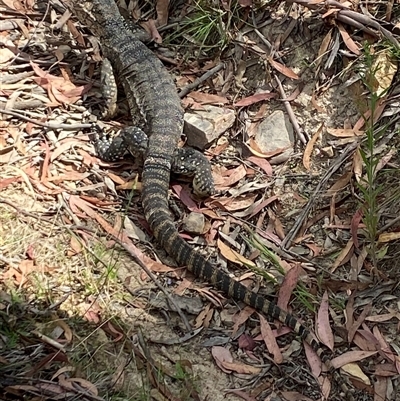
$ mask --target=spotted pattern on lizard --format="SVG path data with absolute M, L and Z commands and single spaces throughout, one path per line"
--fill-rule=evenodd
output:
M 215 193 L 215 189 L 209 160 L 200 152 L 192 148 L 175 148 L 172 159 L 172 163 L 171 172 L 176 174 L 193 177 L 193 187 L 195 194 L 201 197 L 211 196 Z M 143 158 L 148 147 L 148 137 L 141 128 L 130 126 L 121 130 L 118 134 L 113 137 L 103 136 L 97 136 L 95 143 L 96 152 L 100 158 L 106 161 L 115 161 L 121 159 L 128 151 L 132 156 Z

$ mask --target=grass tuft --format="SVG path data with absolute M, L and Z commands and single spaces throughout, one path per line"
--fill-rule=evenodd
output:
M 377 144 L 382 138 L 385 132 L 385 126 L 379 128 L 375 125 L 373 116 L 376 114 L 379 102 L 386 94 L 388 90 L 381 90 L 378 92 L 376 80 L 377 71 L 385 67 L 380 64 L 375 63 L 375 56 L 370 46 L 367 42 L 364 46 L 364 71 L 360 74 L 363 82 L 370 95 L 369 100 L 369 109 L 371 112 L 371 118 L 365 118 L 366 132 L 366 140 L 364 146 L 360 147 L 359 151 L 365 168 L 365 173 L 360 179 L 358 183 L 358 187 L 362 194 L 363 199 L 360 208 L 362 215 L 362 220 L 366 227 L 366 233 L 368 244 L 368 252 L 374 267 L 377 268 L 378 258 L 378 246 L 377 241 L 379 217 L 379 211 L 378 200 L 384 190 L 383 186 L 378 184 L 377 175 L 377 168 L 380 161 L 381 161 L 382 155 L 376 151 Z
M 193 46 L 197 46 L 199 55 L 206 54 L 221 53 L 231 41 L 232 33 L 236 31 L 236 26 L 240 19 L 239 13 L 240 7 L 237 1 L 230 1 L 227 7 L 222 7 L 206 0 L 198 0 L 194 2 L 193 7 L 179 25 L 177 29 L 166 38 L 166 42 L 172 42 L 188 50 L 193 54 Z

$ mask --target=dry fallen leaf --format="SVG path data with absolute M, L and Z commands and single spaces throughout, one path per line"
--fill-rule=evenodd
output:
M 63 331 L 66 342 L 66 344 L 70 344 L 72 342 L 73 338 L 73 332 L 69 325 L 68 326 L 67 322 L 61 319 L 60 319 L 56 316 L 53 317 L 53 318 L 55 325 L 60 327 Z M 65 345 L 65 342 L 62 344 Z
M 248 142 L 249 143 L 244 143 L 247 148 L 251 151 L 251 153 L 257 157 L 262 158 L 271 158 L 282 153 L 286 150 L 290 148 L 290 146 L 284 148 L 280 148 L 273 150 L 275 151 L 267 152 L 262 152 L 255 140 L 251 137 Z
M 227 394 L 232 394 L 237 396 L 235 397 L 239 397 L 241 398 L 245 401 L 256 401 L 258 400 L 245 392 L 245 391 L 237 389 L 232 389 L 230 390 L 225 390 L 224 392 Z
M 80 378 L 74 377 L 76 378 L 70 378 L 66 379 L 66 381 L 72 383 L 76 383 L 78 384 L 85 389 L 88 393 L 96 396 L 98 395 L 98 391 L 96 386 L 87 380 Z M 71 387 L 74 388 L 75 388 L 75 386 Z
M 331 196 L 340 190 L 346 187 L 349 183 L 353 174 L 353 172 L 352 171 L 344 173 L 326 192 L 326 196 Z
M 289 78 L 296 80 L 300 79 L 299 77 L 293 70 L 286 66 L 272 59 L 274 58 L 271 57 L 267 57 L 267 59 L 271 66 L 284 75 Z
M 240 362 L 236 362 L 222 361 L 221 363 L 224 368 L 230 370 L 230 371 L 234 371 L 241 374 L 252 374 L 256 375 L 260 373 L 261 372 L 261 368 L 246 364 Z
M 352 129 L 345 129 L 347 128 L 339 129 L 335 129 L 327 127 L 327 132 L 331 135 L 338 138 L 357 137 L 363 136 L 366 133 L 363 131 Z
M 234 263 L 238 264 L 242 266 L 243 265 L 254 267 L 256 266 L 255 263 L 243 256 L 231 248 L 219 239 L 218 238 L 217 244 L 220 251 L 223 256 L 228 260 Z
M 32 68 L 38 77 L 34 77 L 35 82 L 42 87 L 47 90 L 49 98 L 52 100 L 51 106 L 56 106 L 58 102 L 68 104 L 74 103 L 80 99 L 82 95 L 89 90 L 91 85 L 88 85 L 77 87 L 70 81 L 65 79 L 64 77 L 56 76 L 44 71 L 35 63 L 31 61 L 30 63 Z
M 312 349 L 310 345 L 304 341 L 303 342 L 304 348 L 307 359 L 308 362 L 311 369 L 312 374 L 316 377 L 319 377 L 321 373 L 322 369 L 322 364 L 321 360 L 313 349 Z
M 375 322 L 385 322 L 395 317 L 400 321 L 400 312 L 389 308 L 387 309 L 391 312 L 386 314 L 368 316 L 365 320 Z
M 6 48 L 1 48 L 0 51 L 0 64 L 5 64 L 11 60 L 15 57 L 15 55 L 10 49 Z
M 400 239 L 400 232 L 391 232 L 389 233 L 384 233 L 380 234 L 378 238 L 378 242 L 383 243 L 394 241 Z
M 334 338 L 332 330 L 330 326 L 329 319 L 329 300 L 328 293 L 329 292 L 325 291 L 322 298 L 320 306 L 318 311 L 316 328 L 317 334 L 323 344 L 327 346 L 331 350 L 333 351 L 334 345 Z
M 344 264 L 348 260 L 350 259 L 351 255 L 353 255 L 354 251 L 354 247 L 353 240 L 349 240 L 345 246 L 337 257 L 330 271 L 332 273 L 340 266 Z
M 261 334 L 265 344 L 269 352 L 273 355 L 275 363 L 279 364 L 283 362 L 283 357 L 280 349 L 276 341 L 276 339 L 269 324 L 263 315 L 259 314 Z
M 195 320 L 195 322 L 193 326 L 194 329 L 197 329 L 203 326 L 207 328 L 208 327 L 214 312 L 214 308 L 211 308 L 212 304 L 208 303 L 204 309 L 198 314 Z
M 71 236 L 70 244 L 71 250 L 74 252 L 69 256 L 76 255 L 82 252 L 82 245 L 78 239 L 74 236 Z
M 375 370 L 375 375 L 378 376 L 392 377 L 398 375 L 398 373 L 394 365 L 390 363 L 380 363 L 382 364 L 377 364 Z
M 370 83 L 373 87 L 378 97 L 382 96 L 391 86 L 394 77 L 397 72 L 398 67 L 396 58 L 392 56 L 390 48 L 385 48 L 374 55 L 372 67 L 372 71 L 374 71 L 373 78 L 373 82 Z
M 20 286 L 26 283 L 28 277 L 30 273 L 39 271 L 40 273 L 43 269 L 41 267 L 37 266 L 33 260 L 22 260 L 19 265 L 17 269 L 12 267 L 3 274 L 3 279 L 14 279 L 16 284 Z
M 23 4 L 21 1 L 17 0 L 2 0 L 2 4 L 3 2 L 8 8 L 12 10 L 21 12 L 23 16 L 24 15 L 27 11 L 23 5 Z
M 349 363 L 347 364 L 342 366 L 341 369 L 350 375 L 362 381 L 363 383 L 367 385 L 371 385 L 371 383 L 368 377 L 366 376 L 358 365 L 354 363 Z
M 214 176 L 215 182 L 215 186 L 222 186 L 227 187 L 231 186 L 239 181 L 246 176 L 247 171 L 246 170 L 245 166 L 241 164 L 237 167 L 236 168 L 223 171 L 218 176 Z
M 362 127 L 364 127 L 365 123 L 370 120 L 372 113 L 373 112 L 369 109 L 363 114 L 355 124 L 353 128 L 353 130 L 357 131 L 361 130 Z M 374 112 L 373 118 L 374 124 L 377 120 L 381 115 L 386 105 L 385 100 L 384 98 L 380 98 Z
M 362 176 L 363 164 L 363 163 L 360 151 L 359 149 L 356 149 L 353 156 L 353 171 L 357 182 L 359 182 Z
M 223 366 L 223 362 L 233 362 L 233 358 L 229 350 L 224 347 L 220 346 L 213 346 L 211 349 L 211 353 L 217 365 L 220 369 L 226 373 L 231 373 L 231 370 L 228 369 Z
M 331 42 L 332 35 L 333 31 L 333 28 L 331 28 L 328 33 L 327 33 L 323 39 L 319 48 L 317 57 L 314 63 L 318 68 L 323 59 L 323 57 L 327 52 L 328 49 Z
M 303 155 L 303 164 L 306 169 L 306 170 L 310 170 L 311 167 L 310 162 L 312 152 L 317 141 L 321 137 L 321 133 L 324 125 L 322 123 L 311 139 L 307 144 Z
M 358 250 L 359 248 L 358 235 L 358 229 L 360 226 L 361 220 L 362 222 L 363 213 L 361 209 L 358 209 L 354 214 L 351 221 L 351 230 L 352 238 L 354 245 Z
M 339 31 L 347 48 L 352 52 L 358 56 L 361 54 L 359 47 L 353 40 L 348 33 L 342 24 L 336 21 L 336 23 L 339 29 Z
M 251 156 L 246 159 L 246 160 L 252 163 L 253 163 L 262 169 L 263 169 L 266 174 L 271 177 L 273 174 L 272 167 L 271 165 L 266 159 L 254 156 Z
M 69 149 L 76 148 L 82 148 L 89 152 L 91 151 L 91 146 L 86 142 L 73 138 L 65 138 L 65 139 L 59 142 L 59 146 L 52 152 L 50 160 L 52 162 L 56 159 L 61 155 L 66 154 L 66 153 Z
M 339 356 L 334 358 L 331 360 L 332 366 L 336 369 L 337 369 L 347 364 L 362 360 L 371 356 L 375 355 L 379 351 L 349 351 Z
M 242 309 L 241 309 L 239 313 L 234 316 L 234 325 L 232 329 L 232 334 L 230 335 L 234 336 L 239 329 L 241 325 L 245 323 L 254 312 L 254 308 L 253 308 L 249 306 L 246 306 Z
M 254 203 L 257 196 L 257 194 L 246 194 L 248 195 L 241 196 L 234 198 L 228 197 L 230 198 L 219 198 L 215 201 L 210 203 L 215 204 L 221 208 L 231 212 L 233 212 L 251 207 Z
M 296 287 L 301 270 L 299 265 L 295 265 L 285 274 L 284 279 L 280 287 L 279 291 L 277 304 L 280 308 L 284 310 L 288 310 L 288 305 L 293 291 Z
M 253 338 L 248 334 L 243 334 L 239 337 L 238 342 L 238 347 L 245 350 L 253 350 L 257 345 Z
M 228 99 L 225 97 L 220 96 L 196 91 L 192 91 L 187 97 L 191 98 L 200 104 L 204 104 L 223 105 L 229 103 Z
M 359 316 L 348 329 L 348 342 L 351 343 L 357 331 L 364 322 L 365 319 L 369 314 L 372 308 L 372 303 L 368 303 L 364 308 Z
M 389 394 L 388 393 L 388 387 L 389 381 L 387 377 L 381 377 L 377 375 L 375 375 L 376 381 L 375 379 L 374 388 L 374 399 L 377 400 L 382 400 L 389 399 L 393 396 Z M 393 385 L 392 387 L 392 391 L 396 391 L 396 389 L 393 389 Z M 387 393 L 389 398 L 386 398 L 386 397 Z
M 241 107 L 248 106 L 253 104 L 264 100 L 268 100 L 277 96 L 276 93 L 264 92 L 262 93 L 258 93 L 254 95 L 244 98 L 235 103 L 234 104 L 233 106 L 237 107 Z
M 168 20 L 168 14 L 169 0 L 159 0 L 156 2 L 157 20 L 157 26 L 163 26 L 167 24 Z
M 281 391 L 280 393 L 285 401 L 312 401 L 314 400 L 310 398 L 305 395 L 300 393 L 296 391 Z

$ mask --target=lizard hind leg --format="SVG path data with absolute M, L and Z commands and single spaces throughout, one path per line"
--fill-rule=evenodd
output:
M 145 133 L 140 128 L 129 126 L 123 129 L 117 134 L 110 138 L 105 135 L 101 136 L 96 136 L 95 143 L 95 149 L 98 156 L 103 160 L 111 162 L 124 158 L 122 157 L 128 152 L 137 157 L 142 157 L 148 145 L 148 139 Z
M 206 197 L 215 194 L 214 182 L 211 172 L 211 165 L 207 158 L 200 152 L 192 148 L 175 148 L 172 160 L 172 172 L 182 175 L 193 177 L 193 186 L 195 194 L 201 197 Z M 140 157 L 144 156 L 148 147 L 148 138 L 144 131 L 137 127 L 129 126 L 123 129 L 111 140 L 98 140 L 96 143 L 96 149 L 98 154 L 103 160 L 114 161 L 122 158 L 127 151 L 135 157 Z
M 101 159 L 108 162 L 112 162 L 117 161 L 123 157 L 127 150 L 127 148 L 122 137 L 118 135 L 113 137 L 103 133 L 103 134 L 95 136 L 94 145 L 97 156 Z
M 120 135 L 123 139 L 123 140 L 126 145 L 128 151 L 135 157 L 139 156 L 143 157 L 148 147 L 148 138 L 144 131 L 137 127 L 133 126 L 129 126 L 120 131 Z
M 211 166 L 209 160 L 200 152 L 192 148 L 178 148 L 174 151 L 172 166 L 172 172 L 183 175 L 193 177 L 193 186 L 195 194 L 201 197 L 205 197 L 213 195 L 215 193 L 214 182 L 211 172 Z

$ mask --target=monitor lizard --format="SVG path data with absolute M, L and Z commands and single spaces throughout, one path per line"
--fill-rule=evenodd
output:
M 209 282 L 217 289 L 235 300 L 243 302 L 270 317 L 278 320 L 290 328 L 313 349 L 334 375 L 345 393 L 348 400 L 354 399 L 341 377 L 333 368 L 330 362 L 330 351 L 314 338 L 310 330 L 291 314 L 281 308 L 271 301 L 251 290 L 212 264 L 184 240 L 180 237 L 170 214 L 168 203 L 168 193 L 171 170 L 186 170 L 195 175 L 194 190 L 201 195 L 214 192 L 210 167 L 206 158 L 198 152 L 184 149 L 177 151 L 177 145 L 183 130 L 183 110 L 173 79 L 153 52 L 130 31 L 113 0 L 65 0 L 66 4 L 76 15 L 82 24 L 86 25 L 100 40 L 103 54 L 110 62 L 124 89 L 132 115 L 139 113 L 146 133 L 135 128 L 127 127 L 120 136 L 110 142 L 100 140 L 97 148 L 101 157 L 110 160 L 121 156 L 126 149 L 143 154 L 144 162 L 142 177 L 142 203 L 145 217 L 157 241 L 180 266 L 184 266 L 197 277 Z M 185 162 L 186 151 L 190 156 L 190 163 Z

